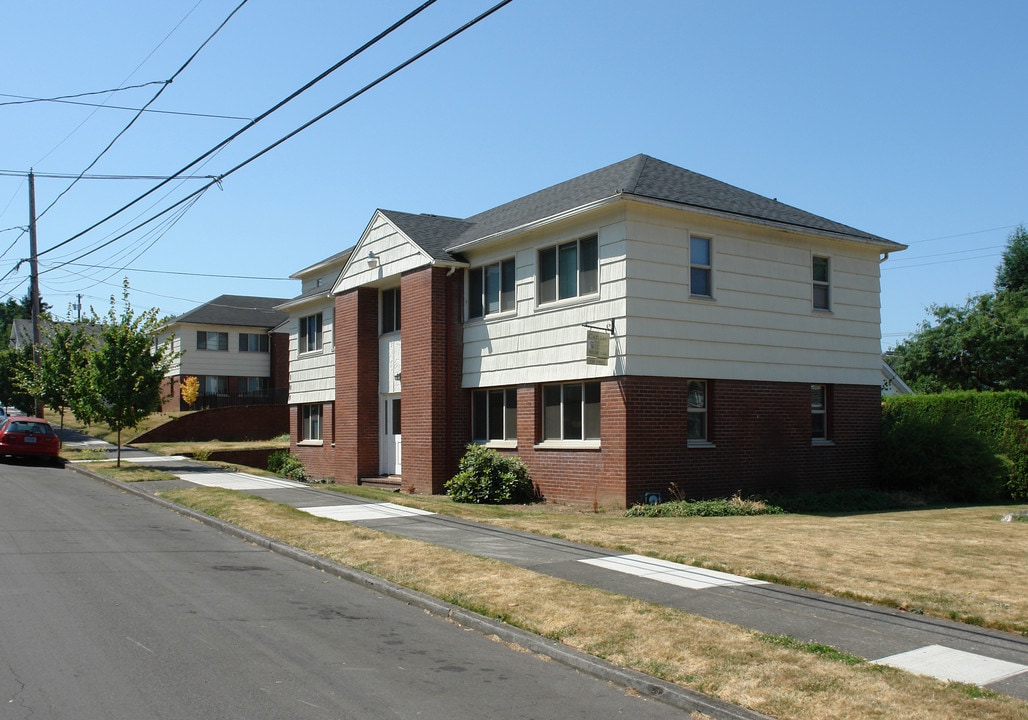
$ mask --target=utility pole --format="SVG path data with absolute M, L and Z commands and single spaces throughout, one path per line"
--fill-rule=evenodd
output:
M 28 175 L 29 189 L 29 225 L 30 247 L 30 276 L 31 314 L 33 337 L 33 359 L 38 367 L 41 362 L 39 347 L 41 341 L 40 320 L 40 299 L 38 283 L 38 267 L 35 202 L 34 174 L 31 168 Z M 43 409 L 41 399 L 37 397 L 34 401 L 34 414 L 38 417 L 42 417 Z

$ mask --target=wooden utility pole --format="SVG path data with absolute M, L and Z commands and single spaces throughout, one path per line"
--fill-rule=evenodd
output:
M 29 225 L 30 247 L 30 281 L 31 315 L 33 338 L 33 359 L 37 366 L 41 363 L 39 345 L 41 341 L 40 320 L 40 296 L 39 291 L 35 199 L 34 180 L 34 174 L 31 168 L 28 175 L 29 189 Z M 42 417 L 43 410 L 41 398 L 35 397 L 34 402 L 34 414 L 38 417 Z

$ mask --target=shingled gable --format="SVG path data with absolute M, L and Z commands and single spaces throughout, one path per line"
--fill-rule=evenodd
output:
M 273 328 L 288 318 L 288 314 L 274 309 L 288 300 L 281 298 L 229 295 L 222 295 L 197 308 L 175 318 L 171 323 L 176 324 L 184 323 L 208 325 L 220 325 L 263 328 Z
M 397 211 L 378 210 L 379 212 L 401 232 L 414 242 L 435 261 L 452 262 L 464 262 L 461 257 L 446 250 L 447 246 L 453 243 L 454 239 L 469 231 L 472 226 L 470 222 L 457 218 L 427 214 L 414 214 Z

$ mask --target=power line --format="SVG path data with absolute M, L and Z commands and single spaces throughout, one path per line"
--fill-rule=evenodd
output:
M 192 54 L 169 79 L 164 82 L 160 88 L 141 110 L 137 112 L 129 122 L 93 160 L 71 184 L 57 196 L 43 212 L 38 215 L 37 219 L 42 217 L 68 192 L 74 187 L 84 174 L 90 170 L 136 122 L 142 115 L 144 110 L 156 101 L 167 88 L 189 65 L 207 45 L 225 26 L 238 11 L 249 1 L 242 0 L 239 4 Z
M 94 180 L 172 180 L 177 179 L 181 180 L 194 179 L 212 180 L 216 177 L 212 175 L 179 175 L 175 176 L 161 175 L 130 175 L 98 174 L 94 175 L 69 173 L 47 173 L 33 172 L 36 178 Z M 7 177 L 27 177 L 28 173 L 23 171 L 5 170 L 0 170 L 0 176 Z
M 94 95 L 106 95 L 131 90 L 144 88 L 153 85 L 163 85 L 167 81 L 150 81 L 145 83 L 131 86 L 126 86 L 99 91 L 93 91 L 49 98 L 42 98 L 0 93 L 0 97 L 17 98 L 17 101 L 5 102 L 0 102 L 0 107 L 48 102 L 88 105 L 94 107 L 109 107 L 102 103 L 95 104 L 69 102 L 74 98 L 86 97 Z
M 220 279 L 243 280 L 280 281 L 286 281 L 293 282 L 292 278 L 284 277 L 258 276 L 237 275 L 161 270 L 127 267 L 122 270 L 134 272 L 193 277 L 198 277 Z M 88 268 L 101 269 L 114 269 L 108 266 L 83 264 L 79 263 L 68 263 L 68 265 Z
M 232 134 L 179 170 L 173 177 L 180 175 L 210 156 L 262 121 L 275 112 L 355 58 L 435 3 L 436 0 L 427 1 L 334 65 L 255 118 L 245 127 Z M 171 180 L 165 180 L 104 218 L 69 238 L 46 250 L 42 251 L 40 255 L 49 253 L 79 238 L 115 217 L 167 184 Z
M 35 177 L 39 178 L 58 179 L 101 180 L 127 180 L 131 181 L 172 180 L 212 180 L 217 177 L 213 175 L 178 175 L 174 176 L 162 175 L 146 175 L 86 174 L 64 173 L 44 173 L 34 172 Z M 28 176 L 27 172 L 22 171 L 0 170 L 0 176 L 9 177 Z
M 1002 230 L 1008 230 L 1018 227 L 1018 225 L 1010 225 L 992 228 L 945 236 L 936 237 L 913 241 L 909 243 L 910 245 L 941 240 L 952 239 Z
M 191 193 L 167 208 L 122 234 L 111 239 L 95 248 L 51 269 L 54 270 L 76 261 L 126 236 L 195 197 L 205 192 L 213 186 L 261 157 L 351 102 L 423 57 L 484 20 L 507 5 L 514 0 L 502 0 L 491 8 L 425 48 L 349 96 L 224 173 L 203 187 Z M 39 256 L 52 251 L 81 235 L 80 234 L 38 254 Z M 165 183 L 162 183 L 127 206 L 135 203 Z M 436 1 L 429 0 L 418 12 Z
M 14 105 L 41 102 L 64 104 L 105 109 L 128 111 L 177 116 L 211 119 L 241 121 L 249 121 L 253 118 L 218 114 L 153 109 L 145 107 L 141 108 L 103 103 L 91 103 L 76 101 L 60 98 L 38 98 L 0 93 L 0 97 L 20 98 L 25 102 L 0 102 L 0 107 Z M 128 89 L 130 88 L 120 88 L 116 90 L 102 91 L 109 93 Z M 154 82 L 139 86 L 132 86 L 136 88 L 159 83 Z M 88 95 L 95 93 L 84 93 Z

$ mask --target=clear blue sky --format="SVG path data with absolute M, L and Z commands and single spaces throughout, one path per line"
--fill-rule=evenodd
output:
M 223 293 L 291 297 L 300 289 L 287 275 L 354 244 L 376 208 L 465 216 L 641 152 L 911 246 L 882 266 L 883 346 L 887 348 L 915 329 L 932 303 L 961 303 L 970 295 L 990 291 L 1007 235 L 1028 217 L 1028 52 L 1028 3 L 1019 1 L 966 3 L 877 1 L 515 0 L 499 12 L 205 192 L 180 218 L 116 237 L 203 184 L 195 179 L 169 185 L 134 210 L 53 250 L 155 184 L 154 180 L 82 180 L 59 199 L 71 180 L 36 177 L 36 200 L 38 223 L 42 295 L 61 317 L 79 294 L 102 315 L 128 275 L 133 305 L 177 315 Z M 4 5 L 0 66 L 0 277 L 0 300 L 27 292 L 28 264 L 7 275 L 29 252 L 28 236 L 14 228 L 28 224 L 27 173 L 80 174 L 133 118 L 134 111 L 49 102 L 17 104 L 19 97 L 52 98 L 173 79 L 146 112 L 88 172 L 94 176 L 171 175 L 417 6 L 415 0 L 371 2 L 249 0 L 179 75 L 175 75 L 240 1 L 41 0 Z M 235 141 L 193 173 L 221 175 L 493 5 L 493 0 L 440 0 L 410 24 Z M 161 88 L 148 86 L 79 100 L 139 109 Z

